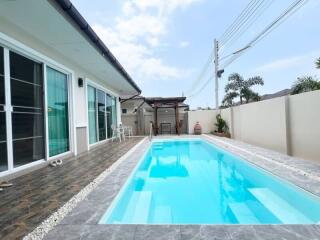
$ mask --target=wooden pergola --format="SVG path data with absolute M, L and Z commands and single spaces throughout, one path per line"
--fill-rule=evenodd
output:
M 186 99 L 186 97 L 173 97 L 163 98 L 159 97 L 157 98 L 145 98 L 145 102 L 149 104 L 154 110 L 154 133 L 155 135 L 159 134 L 158 117 L 158 109 L 161 108 L 173 108 L 175 112 L 175 126 L 176 134 L 180 135 L 180 131 L 179 122 L 180 122 L 179 117 L 179 110 L 178 112 L 179 107 L 184 107 L 186 106 L 182 104 Z

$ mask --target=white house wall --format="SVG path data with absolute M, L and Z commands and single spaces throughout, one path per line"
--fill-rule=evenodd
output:
M 88 150 L 87 137 L 87 132 L 86 128 L 88 127 L 87 116 L 86 84 L 85 80 L 89 79 L 103 88 L 108 92 L 119 99 L 119 92 L 111 88 L 102 80 L 84 70 L 75 62 L 70 61 L 60 54 L 53 50 L 48 46 L 38 40 L 35 36 L 31 36 L 22 29 L 0 17 L 0 46 L 6 47 L 20 54 L 52 66 L 58 70 L 62 70 L 69 73 L 70 78 L 69 81 L 72 81 L 70 92 L 70 102 L 72 111 L 69 115 L 70 119 L 72 120 L 70 128 L 72 128 L 71 151 L 74 155 Z M 121 122 L 120 103 L 117 101 L 117 113 L 118 123 Z M 78 78 L 84 79 L 83 87 L 78 87 Z

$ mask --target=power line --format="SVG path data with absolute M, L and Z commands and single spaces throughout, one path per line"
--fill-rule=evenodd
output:
M 237 17 L 233 22 L 226 30 L 219 39 L 219 43 L 220 42 L 222 43 L 226 38 L 233 30 L 238 24 L 238 23 L 242 21 L 243 17 L 249 10 L 256 1 L 257 0 L 251 0 L 243 10 Z
M 199 75 L 198 76 L 193 82 L 191 85 L 191 86 L 186 92 L 191 94 L 195 89 L 200 82 L 201 84 L 201 80 L 203 79 L 209 68 L 210 67 L 213 60 L 213 54 L 211 53 L 208 58 L 205 64 L 202 68 L 202 70 L 201 70 Z
M 206 86 L 210 83 L 211 80 L 213 80 L 213 76 L 210 76 L 207 80 L 201 87 L 201 88 L 197 90 L 197 91 L 192 94 L 186 97 L 189 98 L 193 97 L 195 96 L 202 92 Z
M 307 3 L 308 0 L 298 0 L 293 3 L 281 14 L 270 24 L 261 32 L 247 44 L 245 45 L 251 47 L 255 45 L 259 42 L 274 30 L 279 26 L 287 19 L 298 10 Z M 238 58 L 244 53 L 244 51 L 239 54 L 233 57 L 223 65 L 223 69 L 229 65 Z
M 252 14 L 252 18 L 250 19 L 242 25 L 238 32 L 234 34 L 235 35 L 231 37 L 228 42 L 225 43 L 224 48 L 225 49 L 226 49 L 234 44 L 249 28 L 260 18 L 267 9 L 271 6 L 274 1 L 275 0 L 270 0 L 272 1 L 265 2 L 265 4 L 262 4 L 260 8 L 254 13 Z M 223 54 L 223 50 L 222 53 L 220 54 Z
M 222 45 L 226 45 L 234 36 L 234 35 L 238 33 L 247 22 L 250 21 L 251 17 L 255 15 L 255 14 L 261 7 L 265 2 L 265 0 L 260 0 L 262 1 L 257 1 L 255 5 L 253 5 L 253 7 L 250 12 L 247 12 L 242 21 L 238 22 L 238 23 L 233 30 L 227 37 L 227 39 L 221 40 L 220 44 Z
M 254 38 L 240 50 L 223 57 L 219 60 L 223 60 L 232 57 L 223 65 L 222 70 L 229 65 L 243 54 L 249 48 L 253 46 L 259 42 L 274 30 L 299 9 L 306 4 L 308 0 L 298 0 L 293 3 L 281 14 L 270 24 L 259 34 Z M 212 59 L 212 53 L 211 53 L 207 62 L 204 67 L 199 76 L 193 84 L 192 89 L 195 87 L 195 84 L 199 84 L 199 82 L 203 77 L 211 63 Z M 195 96 L 202 92 L 209 83 L 214 79 L 211 75 L 206 82 L 198 89 L 187 97 L 190 98 Z M 253 12 L 250 16 L 254 16 L 251 21 L 240 33 L 238 31 L 237 35 L 242 34 L 251 26 L 252 22 L 256 20 L 257 12 Z M 230 34 L 234 35 L 233 38 L 236 36 L 233 34 L 237 31 L 234 27 L 240 23 L 235 23 L 234 21 L 233 26 L 229 31 L 228 29 L 223 35 L 225 39 L 227 35 L 231 36 Z M 270 0 L 269 4 L 265 4 L 260 10 L 265 11 L 265 9 L 269 7 L 274 0 Z M 249 4 L 246 8 L 246 12 L 248 12 Z M 250 1 L 251 4 L 256 1 Z M 244 11 L 239 15 L 243 15 Z M 239 17 L 235 20 L 239 21 Z M 241 21 L 243 22 L 243 16 Z

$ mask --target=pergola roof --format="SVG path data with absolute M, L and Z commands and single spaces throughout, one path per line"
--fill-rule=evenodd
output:
M 168 98 L 160 97 L 153 97 L 151 98 L 145 98 L 145 102 L 149 104 L 152 107 L 171 107 L 184 105 L 183 103 L 186 99 L 186 97 L 166 97 Z

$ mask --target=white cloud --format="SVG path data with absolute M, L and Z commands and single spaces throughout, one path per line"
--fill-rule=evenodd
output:
M 133 4 L 131 3 L 133 2 L 128 2 L 130 1 L 126 2 L 125 2 L 122 7 L 122 11 L 124 15 L 129 16 L 135 13 L 135 9 Z
M 146 40 L 148 44 L 152 47 L 156 47 L 160 45 L 159 39 L 155 37 L 147 37 Z
M 187 41 L 182 41 L 179 43 L 179 47 L 181 48 L 185 48 L 189 46 L 191 44 Z
M 127 19 L 118 19 L 117 21 L 116 30 L 120 34 L 126 37 L 130 40 L 135 40 L 139 37 L 146 37 L 149 35 L 154 37 L 162 35 L 166 33 L 165 19 L 162 20 L 157 17 L 147 14 L 138 14 L 140 15 L 135 15 Z
M 255 70 L 256 73 L 265 73 L 278 71 L 293 68 L 301 68 L 301 66 L 305 66 L 306 64 L 311 66 L 315 66 L 314 62 L 316 58 L 319 54 L 319 52 L 312 52 L 307 54 L 298 56 L 289 57 L 276 60 L 258 67 Z
M 201 1 L 202 0 L 134 0 L 132 1 L 140 10 L 145 11 L 149 8 L 155 8 L 161 11 L 159 12 L 165 14 L 166 14 L 170 13 L 179 8 L 183 8 L 182 9 L 187 7 L 193 3 Z
M 185 76 L 185 71 L 176 67 L 167 65 L 159 58 L 154 56 L 153 51 L 145 45 L 124 40 L 124 39 L 110 28 L 106 28 L 100 25 L 94 25 L 93 28 L 101 38 L 107 45 L 111 50 L 116 57 L 126 69 L 130 74 L 135 74 L 135 80 L 139 82 L 142 79 L 176 79 L 182 76 Z
M 288 68 L 290 68 L 296 66 L 301 62 L 304 57 L 302 56 L 297 56 L 295 57 L 285 58 L 276 60 L 269 63 L 265 64 L 261 66 L 256 69 L 256 72 L 269 72 L 278 70 L 282 70 Z
M 163 59 L 156 54 L 157 47 L 167 45 L 162 42 L 162 38 L 168 34 L 169 29 L 170 17 L 175 10 L 179 9 L 183 9 L 194 3 L 202 0 L 126 0 L 122 6 L 122 15 L 116 19 L 116 24 L 113 26 L 104 26 L 98 23 L 92 26 L 97 33 L 123 65 L 129 73 L 134 76 L 135 81 L 159 79 L 157 80 L 168 79 L 178 79 L 184 77 L 189 71 L 165 63 Z M 188 42 L 182 42 L 180 47 L 187 47 Z

